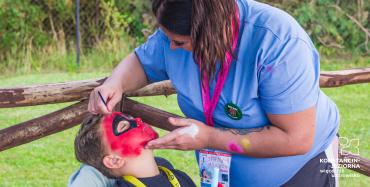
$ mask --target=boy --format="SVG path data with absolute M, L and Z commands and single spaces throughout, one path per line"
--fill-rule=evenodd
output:
M 106 176 L 110 178 L 116 179 L 115 184 L 117 186 L 130 187 L 134 186 L 165 187 L 193 187 L 195 184 L 188 175 L 181 171 L 175 170 L 169 162 L 163 159 L 155 159 L 153 155 L 153 151 L 144 148 L 147 143 L 152 140 L 157 138 L 158 134 L 147 124 L 143 122 L 138 118 L 133 118 L 125 115 L 119 112 L 115 112 L 111 114 L 103 116 L 99 115 L 89 116 L 82 124 L 75 141 L 75 152 L 77 160 L 94 167 Z M 70 186 L 76 186 L 72 178 L 70 182 Z

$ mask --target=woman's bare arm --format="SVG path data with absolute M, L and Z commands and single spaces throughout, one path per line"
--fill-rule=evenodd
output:
M 273 125 L 262 128 L 252 129 L 215 129 L 210 137 L 209 147 L 212 148 L 236 152 L 250 156 L 259 157 L 270 157 L 287 156 L 304 154 L 310 150 L 314 140 L 316 117 L 316 111 L 314 106 L 312 108 L 299 112 L 291 114 L 277 115 L 268 114 L 268 118 Z
M 205 148 L 209 148 L 227 151 L 254 157 L 274 157 L 306 154 L 311 148 L 314 140 L 316 117 L 316 109 L 313 107 L 303 111 L 291 114 L 279 115 L 268 114 L 268 118 L 273 125 L 267 127 L 254 129 L 222 129 L 210 127 L 199 121 L 191 119 L 182 119 L 170 118 L 169 122 L 175 126 L 181 127 L 158 139 L 152 141 L 148 143 L 147 147 L 153 149 L 167 149 L 190 150 L 197 150 Z
M 146 75 L 140 62 L 135 53 L 130 53 L 125 59 L 121 61 L 118 65 L 113 71 L 111 76 L 100 86 L 96 88 L 91 92 L 89 101 L 88 110 L 93 113 L 99 113 L 106 114 L 111 112 L 116 104 L 120 101 L 123 93 L 129 91 L 138 89 L 144 86 L 148 83 Z M 107 106 L 102 102 L 98 93 L 99 91 L 103 97 L 107 102 Z

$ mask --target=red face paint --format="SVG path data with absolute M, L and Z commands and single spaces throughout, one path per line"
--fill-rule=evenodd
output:
M 104 116 L 103 121 L 102 119 L 103 125 L 103 132 L 106 141 L 112 150 L 117 152 L 124 156 L 138 156 L 141 152 L 141 151 L 148 142 L 158 137 L 158 134 L 147 124 L 143 122 L 140 118 L 130 119 L 126 117 L 126 116 L 119 112 L 115 112 L 111 114 Z

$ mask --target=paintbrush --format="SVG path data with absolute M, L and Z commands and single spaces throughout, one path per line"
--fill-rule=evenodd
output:
M 99 90 L 98 93 L 98 94 L 102 102 L 103 102 L 107 109 L 108 109 L 108 108 L 107 104 L 102 95 Z

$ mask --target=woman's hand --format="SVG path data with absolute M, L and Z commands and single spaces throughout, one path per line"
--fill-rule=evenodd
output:
M 208 126 L 201 122 L 196 120 L 190 119 L 173 118 L 169 118 L 169 121 L 172 125 L 181 127 L 171 132 L 163 137 L 153 140 L 148 143 L 146 147 L 150 149 L 166 149 L 189 150 L 197 150 L 202 149 L 208 147 L 209 143 L 209 138 L 214 128 Z
M 121 100 L 123 91 L 124 92 L 135 90 L 141 88 L 147 84 L 147 80 L 146 75 L 142 67 L 140 62 L 135 54 L 136 53 L 131 53 L 114 69 L 111 76 L 100 86 L 96 88 L 91 92 L 88 106 L 88 110 L 92 113 L 97 114 L 108 114 L 112 112 L 116 104 Z M 107 106 L 105 106 L 100 97 L 98 91 L 100 93 L 107 104 Z
M 108 114 L 112 112 L 116 104 L 121 100 L 123 91 L 120 84 L 111 79 L 107 79 L 101 86 L 97 87 L 91 92 L 88 107 L 89 112 L 93 113 L 94 114 Z M 107 105 L 106 107 L 105 104 L 104 104 L 98 92 L 100 92 L 100 93 Z

